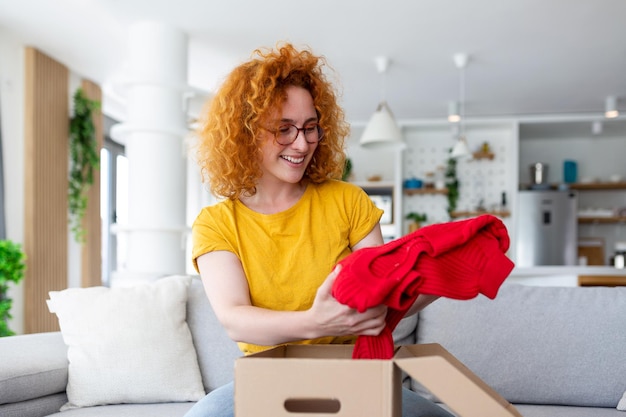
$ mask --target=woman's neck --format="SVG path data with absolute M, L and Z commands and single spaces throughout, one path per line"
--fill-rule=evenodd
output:
M 272 185 L 260 183 L 257 186 L 256 193 L 251 196 L 241 197 L 240 200 L 245 206 L 256 212 L 263 214 L 275 214 L 286 210 L 292 207 L 300 200 L 306 189 L 306 185 L 304 181 L 294 184 L 287 184 L 285 183 Z

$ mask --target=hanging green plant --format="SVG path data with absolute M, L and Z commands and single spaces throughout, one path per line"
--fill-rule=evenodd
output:
M 73 97 L 74 113 L 70 121 L 70 162 L 69 185 L 69 210 L 71 230 L 76 241 L 80 243 L 85 243 L 86 232 L 82 226 L 82 221 L 86 211 L 88 202 L 87 191 L 94 181 L 94 171 L 99 168 L 100 159 L 95 127 L 92 115 L 95 110 L 99 109 L 100 102 L 89 99 L 84 93 L 82 88 L 78 88 Z
M 457 176 L 457 160 L 454 158 L 449 158 L 447 161 L 447 166 L 445 174 L 448 192 L 447 196 L 448 200 L 448 206 L 447 210 L 450 217 L 452 217 L 451 214 L 456 210 L 459 197 L 459 182 Z
M 15 334 L 8 326 L 8 319 L 12 318 L 10 312 L 12 305 L 12 300 L 8 296 L 9 283 L 17 284 L 23 279 L 25 268 L 25 255 L 20 245 L 9 240 L 0 240 L 0 337 L 9 336 Z
M 344 169 L 342 175 L 342 181 L 349 181 L 352 170 L 352 162 L 350 158 L 346 158 L 345 161 Z

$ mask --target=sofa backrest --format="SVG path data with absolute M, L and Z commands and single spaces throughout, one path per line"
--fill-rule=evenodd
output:
M 561 404 L 581 406 L 615 407 L 626 387 L 626 287 L 535 287 L 505 283 L 494 301 L 482 296 L 475 299 L 464 301 L 440 299 L 421 312 L 419 318 L 417 343 L 439 343 L 511 403 L 548 404 Z
M 233 380 L 234 374 L 234 363 L 236 358 L 241 356 L 241 352 L 235 342 L 230 339 L 223 327 L 216 317 L 204 291 L 203 283 L 198 277 L 194 277 L 188 291 L 187 318 L 188 325 L 191 331 L 206 392 L 210 391 Z

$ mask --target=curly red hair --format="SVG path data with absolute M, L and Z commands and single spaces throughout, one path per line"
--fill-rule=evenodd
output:
M 344 140 L 350 132 L 343 110 L 338 104 L 334 89 L 322 71 L 327 64 L 324 57 L 315 55 L 309 50 L 298 51 L 293 45 L 287 43 L 274 50 L 254 50 L 257 57 L 235 68 L 212 99 L 197 132 L 198 138 L 196 153 L 204 181 L 208 183 L 214 195 L 233 199 L 254 194 L 257 181 L 262 175 L 260 164 L 260 131 L 271 113 L 280 112 L 286 99 L 286 87 L 293 86 L 305 88 L 312 96 L 320 124 L 324 131 L 324 138 L 319 144 L 303 178 L 314 183 L 319 183 L 332 178 L 341 178 L 345 162 Z

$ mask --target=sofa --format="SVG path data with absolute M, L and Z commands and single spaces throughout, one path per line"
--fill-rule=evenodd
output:
M 505 283 L 494 300 L 482 296 L 466 301 L 440 299 L 416 316 L 403 319 L 393 332 L 396 344 L 439 343 L 511 403 L 526 417 L 626 417 L 626 413 L 616 408 L 626 408 L 626 398 L 622 399 L 626 389 L 626 288 L 590 287 L 542 287 Z M 136 417 L 183 416 L 195 401 L 154 400 L 150 403 L 111 404 L 72 408 L 59 411 L 67 403 L 70 386 L 68 382 L 68 347 L 64 339 L 73 340 L 62 315 L 58 313 L 62 332 L 12 336 L 0 339 L 0 415 L 6 417 L 35 417 L 44 416 L 67 417 L 131 416 Z M 233 379 L 235 359 L 241 355 L 236 345 L 227 336 L 214 315 L 204 293 L 201 281 L 197 278 L 188 278 L 183 317 L 188 328 L 195 352 L 203 390 L 207 392 Z M 412 388 L 436 401 L 417 381 L 406 380 Z M 137 349 L 142 356 L 159 350 L 147 345 Z M 112 365 L 126 369 L 129 364 Z M 92 379 L 98 379 L 94 370 Z

